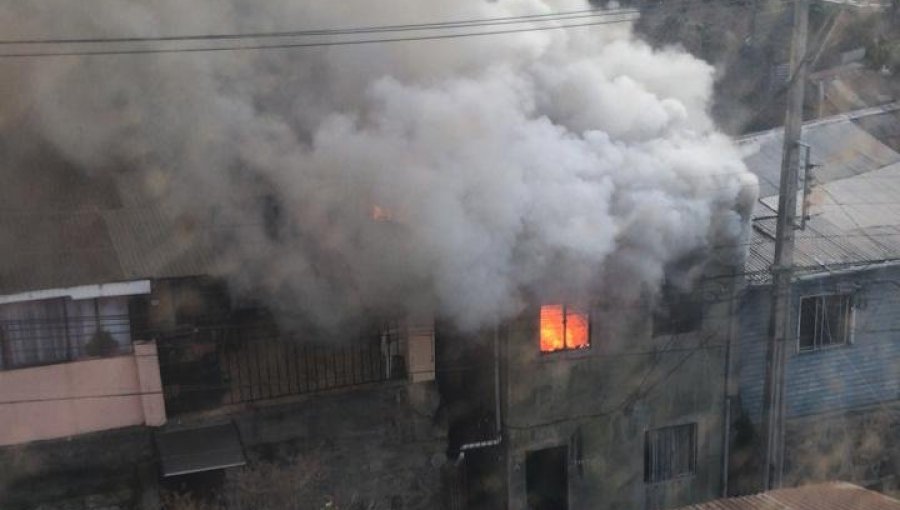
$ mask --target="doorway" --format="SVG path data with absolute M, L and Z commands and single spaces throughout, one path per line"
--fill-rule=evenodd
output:
M 526 481 L 528 510 L 568 510 L 568 450 L 566 446 L 556 447 L 532 451 L 526 454 Z

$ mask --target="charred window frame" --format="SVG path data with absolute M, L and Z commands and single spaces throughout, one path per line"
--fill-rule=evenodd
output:
M 693 476 L 696 472 L 697 454 L 697 423 L 691 423 L 667 427 L 646 431 L 645 436 L 644 459 L 644 479 L 646 483 L 656 483 Z
M 848 345 L 852 342 L 854 315 L 854 303 L 853 296 L 848 293 L 835 293 L 801 297 L 798 316 L 798 352 L 811 352 L 839 346 Z
M 542 354 L 551 354 L 560 352 L 586 350 L 590 348 L 591 344 L 592 323 L 590 311 L 585 307 L 562 303 L 541 305 L 539 313 L 539 349 Z
M 662 289 L 659 301 L 653 310 L 652 324 L 653 336 L 684 334 L 698 330 L 702 324 L 703 314 L 702 302 L 696 292 L 681 290 L 667 283 Z

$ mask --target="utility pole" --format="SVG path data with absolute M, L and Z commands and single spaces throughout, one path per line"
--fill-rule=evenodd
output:
M 780 487 L 783 478 L 785 405 L 784 398 L 785 355 L 787 340 L 793 337 L 791 305 L 795 221 L 804 95 L 808 70 L 807 43 L 809 0 L 795 0 L 794 11 L 794 27 L 792 41 L 788 103 L 784 129 L 784 142 L 778 204 L 774 262 L 772 268 L 773 290 L 768 339 L 763 421 L 764 425 L 765 455 L 763 489 L 767 490 Z

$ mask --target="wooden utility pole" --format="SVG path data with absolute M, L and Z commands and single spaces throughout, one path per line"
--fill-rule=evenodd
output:
M 774 261 L 771 269 L 773 280 L 773 291 L 770 315 L 763 416 L 765 448 L 764 478 L 763 483 L 764 490 L 779 488 L 782 483 L 784 456 L 784 431 L 785 411 L 784 392 L 785 353 L 788 339 L 794 339 L 791 314 L 791 297 L 793 270 L 794 232 L 796 225 L 796 209 L 804 95 L 808 70 L 807 43 L 809 0 L 795 0 L 794 13 L 794 27 L 792 41 L 788 103 L 784 129 L 784 142 L 778 206 Z

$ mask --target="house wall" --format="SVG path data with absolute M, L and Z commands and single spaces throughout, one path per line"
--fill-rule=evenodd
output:
M 596 306 L 591 311 L 591 349 L 548 354 L 539 353 L 539 313 L 535 309 L 510 326 L 506 340 L 507 355 L 505 381 L 504 438 L 507 455 L 508 508 L 526 508 L 526 453 L 531 450 L 570 444 L 569 477 L 569 509 L 638 509 L 669 508 L 718 497 L 721 487 L 726 354 L 728 339 L 732 281 L 724 279 L 706 281 L 700 290 L 705 306 L 702 326 L 696 332 L 653 337 L 649 306 L 645 304 Z M 688 423 L 697 423 L 697 465 L 694 476 L 653 484 L 644 482 L 644 437 L 647 430 Z M 574 454 L 574 437 L 579 437 L 581 456 Z
M 159 426 L 166 422 L 155 343 L 136 343 L 133 353 L 121 356 L 5 371 L 0 372 L 0 387 L 3 391 L 0 407 L 0 446 L 76 435 L 85 433 L 137 425 Z
M 790 484 L 823 480 L 839 479 L 886 488 L 895 487 L 900 455 L 896 423 L 900 405 L 900 268 L 890 266 L 799 280 L 795 285 L 792 298 L 792 313 L 796 321 L 801 296 L 852 290 L 855 303 L 852 344 L 804 353 L 798 351 L 796 332 L 791 336 L 786 361 L 786 421 L 785 480 Z M 741 409 L 758 441 L 762 414 L 770 287 L 753 287 L 743 299 L 740 317 L 740 391 Z
M 786 405 L 788 418 L 869 407 L 897 400 L 900 396 L 900 289 L 900 267 L 885 267 L 840 275 L 801 280 L 795 284 L 792 299 L 792 314 L 796 322 L 800 298 L 804 296 L 843 291 L 853 291 L 857 304 L 854 313 L 852 344 L 811 352 L 798 352 L 796 330 L 791 337 L 786 360 Z M 769 287 L 753 287 L 745 296 L 740 315 L 740 389 L 743 408 L 753 422 L 760 423 L 762 411 L 770 291 Z

